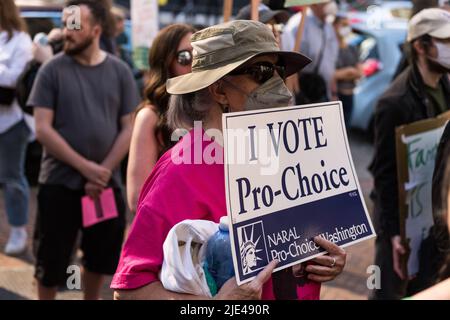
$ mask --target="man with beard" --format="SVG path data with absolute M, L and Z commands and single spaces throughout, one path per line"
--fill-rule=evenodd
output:
M 406 251 L 401 242 L 399 226 L 398 191 L 395 138 L 395 131 L 396 127 L 436 116 L 450 109 L 450 87 L 447 75 L 450 70 L 450 14 L 444 10 L 435 8 L 422 10 L 411 19 L 409 23 L 407 40 L 409 48 L 411 61 L 409 67 L 399 75 L 380 99 L 376 108 L 375 117 L 375 153 L 370 169 L 374 177 L 375 188 L 374 193 L 375 200 L 374 217 L 377 234 L 375 262 L 381 269 L 381 288 L 373 291 L 372 299 L 396 299 L 413 294 L 431 285 L 437 273 L 439 255 L 432 239 L 427 239 L 421 249 L 420 265 L 419 274 L 413 279 L 408 281 L 400 266 L 400 259 L 405 258 Z
M 107 13 L 101 2 L 93 0 L 70 0 L 63 12 L 64 50 L 40 68 L 27 105 L 34 107 L 37 137 L 44 147 L 39 179 L 38 210 L 35 228 L 34 247 L 36 257 L 35 276 L 38 282 L 38 295 L 40 299 L 55 299 L 58 286 L 66 286 L 67 270 L 81 230 L 81 249 L 83 253 L 83 287 L 85 299 L 98 299 L 104 275 L 114 274 L 119 258 L 125 227 L 125 206 L 121 188 L 120 164 L 128 151 L 131 136 L 132 114 L 140 99 L 132 73 L 124 62 L 100 49 L 99 40 L 102 33 L 102 26 Z M 82 197 L 88 196 L 100 205 L 99 197 L 106 188 L 112 188 L 114 195 L 110 198 L 117 208 L 118 216 L 89 227 L 82 227 Z

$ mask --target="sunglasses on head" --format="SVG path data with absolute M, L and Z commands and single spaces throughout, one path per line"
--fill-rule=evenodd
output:
M 275 70 L 283 80 L 286 78 L 286 69 L 284 65 L 280 64 L 275 64 L 268 62 L 257 62 L 249 66 L 240 68 L 239 68 L 229 73 L 229 75 L 243 75 L 247 74 L 251 76 L 257 83 L 262 84 L 264 83 L 273 77 Z
M 177 51 L 176 58 L 177 56 L 177 61 L 180 65 L 185 66 L 191 65 L 192 61 L 192 52 L 188 50 L 182 50 L 178 52 Z

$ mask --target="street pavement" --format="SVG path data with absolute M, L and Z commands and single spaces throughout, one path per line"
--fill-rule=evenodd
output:
M 0 300 L 25 300 L 37 298 L 36 285 L 33 276 L 34 270 L 32 248 L 32 238 L 36 209 L 36 188 L 33 186 L 30 204 L 30 222 L 28 226 L 28 232 L 30 236 L 28 250 L 23 254 L 17 257 L 8 257 L 2 253 L 7 240 L 9 229 L 4 208 L 3 194 L 0 194 Z M 325 300 L 346 299 L 367 299 L 370 291 L 367 287 L 367 280 L 370 275 L 367 271 L 368 267 L 373 264 L 374 250 L 374 242 L 373 238 L 346 248 L 347 254 L 347 264 L 343 273 L 335 280 L 327 283 L 322 287 L 321 298 Z M 372 210 L 372 203 L 369 198 L 369 194 L 373 186 L 373 182 L 370 174 L 367 169 L 373 154 L 373 148 L 362 133 L 352 132 L 349 137 L 352 154 L 359 180 L 370 213 Z M 82 291 L 77 290 L 69 290 L 65 288 L 58 292 L 57 299 L 83 299 Z M 104 300 L 112 299 L 112 290 L 108 289 L 112 277 L 107 277 L 101 295 Z M 77 252 L 75 259 L 75 265 L 80 259 L 81 253 Z M 128 223 L 133 219 L 128 216 Z

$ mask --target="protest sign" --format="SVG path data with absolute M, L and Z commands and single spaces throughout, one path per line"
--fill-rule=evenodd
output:
M 148 59 L 149 50 L 153 40 L 157 34 L 159 25 L 158 18 L 158 4 L 157 0 L 131 0 L 131 7 L 132 31 L 133 55 L 133 60 L 137 69 L 142 70 L 149 70 Z
M 235 271 L 238 285 L 249 281 L 274 258 L 281 261 L 275 270 L 280 270 L 323 254 L 323 250 L 314 243 L 313 237 L 320 236 L 343 247 L 373 237 L 375 233 L 366 208 L 353 164 L 347 139 L 341 102 L 331 102 L 320 104 L 223 114 L 225 170 L 227 212 L 230 219 L 230 233 Z
M 402 263 L 403 270 L 409 277 L 413 277 L 419 272 L 419 252 L 423 241 L 429 237 L 431 228 L 434 224 L 432 212 L 432 178 L 438 145 L 446 123 L 450 118 L 450 111 L 437 118 L 424 120 L 396 128 L 396 144 L 399 197 L 400 227 L 400 234 L 407 253 Z

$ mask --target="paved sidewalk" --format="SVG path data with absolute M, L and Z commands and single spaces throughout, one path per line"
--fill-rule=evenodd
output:
M 33 256 L 31 252 L 31 237 L 33 230 L 36 208 L 36 189 L 33 187 L 30 208 L 30 222 L 28 226 L 28 230 L 30 237 L 28 251 L 19 257 L 8 257 L 0 253 L 0 300 L 11 300 L 36 299 L 36 289 L 33 277 Z M 321 298 L 326 300 L 335 299 L 367 299 L 369 291 L 366 285 L 368 275 L 365 270 L 373 263 L 374 249 L 374 240 L 368 240 L 350 247 L 346 249 L 348 256 L 347 265 L 342 275 L 335 280 L 323 286 Z M 357 172 L 369 211 L 372 212 L 372 204 L 368 197 L 373 184 L 371 177 L 367 170 L 373 152 L 371 145 L 364 141 L 362 136 L 353 133 L 350 138 L 350 142 Z M 0 252 L 2 252 L 6 242 L 9 230 L 4 209 L 3 196 L 0 192 Z M 57 299 L 82 299 L 82 292 L 67 290 L 59 293 Z M 108 288 L 112 277 L 108 277 L 102 292 L 102 299 L 112 299 L 112 291 Z M 131 217 L 127 220 L 131 222 Z

